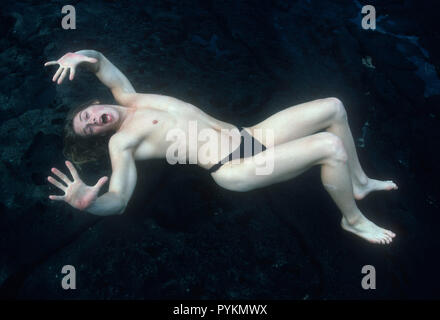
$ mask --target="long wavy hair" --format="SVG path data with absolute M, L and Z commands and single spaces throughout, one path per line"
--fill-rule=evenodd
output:
M 76 115 L 83 110 L 92 105 L 101 103 L 95 99 L 94 100 L 90 100 L 70 110 L 67 115 L 64 127 L 64 142 L 63 155 L 81 169 L 81 165 L 92 162 L 98 162 L 104 160 L 108 155 L 108 143 L 112 133 L 112 131 L 104 135 L 82 136 L 77 134 L 74 130 L 73 125 L 73 120 Z

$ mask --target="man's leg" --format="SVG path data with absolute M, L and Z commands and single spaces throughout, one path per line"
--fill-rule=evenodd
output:
M 396 183 L 389 181 L 381 181 L 368 178 L 360 164 L 351 130 L 350 130 L 345 109 L 341 101 L 336 98 L 327 98 L 305 103 L 285 109 L 273 115 L 255 126 L 248 128 L 251 133 L 256 129 L 262 129 L 264 134 L 264 130 L 273 130 L 275 138 L 273 145 L 277 145 L 324 130 L 335 134 L 342 140 L 348 157 L 348 165 L 350 169 L 350 175 L 354 190 L 355 198 L 359 200 L 363 198 L 370 192 L 376 190 L 386 190 L 397 189 Z
M 294 178 L 314 165 L 321 165 L 321 176 L 323 185 L 341 211 L 343 216 L 341 224 L 343 228 L 373 243 L 390 243 L 395 234 L 390 231 L 379 227 L 367 219 L 360 211 L 355 202 L 349 168 L 347 164 L 347 154 L 340 138 L 333 134 L 327 132 L 323 132 L 277 145 L 263 152 L 263 156 L 273 156 L 273 172 L 267 175 L 256 175 L 257 162 L 254 157 L 243 159 L 240 164 L 226 163 L 217 171 L 212 174 L 215 181 L 224 188 L 235 191 L 247 191 L 267 186 L 279 182 Z
M 367 176 L 361 167 L 357 153 L 353 137 L 348 123 L 346 111 L 341 101 L 336 98 L 334 102 L 337 111 L 336 111 L 333 122 L 326 130 L 340 137 L 347 151 L 348 156 L 348 160 L 353 186 L 354 195 L 357 200 L 363 199 L 366 195 L 372 191 L 379 190 L 388 190 L 397 189 L 397 185 L 391 180 L 386 181 L 382 181 L 368 178 Z

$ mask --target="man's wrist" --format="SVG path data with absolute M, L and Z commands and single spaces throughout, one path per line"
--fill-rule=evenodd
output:
M 97 62 L 95 63 L 89 63 L 85 64 L 89 70 L 95 73 L 97 73 L 98 72 L 100 68 L 100 64 L 102 60 L 102 55 L 99 51 L 93 50 L 81 50 L 74 53 L 78 54 L 83 55 L 88 57 L 97 59 Z

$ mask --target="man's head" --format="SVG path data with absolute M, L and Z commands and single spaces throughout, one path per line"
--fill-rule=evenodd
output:
M 95 100 L 91 100 L 72 109 L 67 114 L 64 130 L 64 148 L 63 150 L 64 156 L 77 165 L 92 161 L 100 160 L 103 156 L 107 155 L 108 149 L 108 141 L 113 132 L 116 131 L 116 126 L 120 119 L 119 113 L 114 107 L 107 105 L 101 105 L 99 101 Z
M 115 131 L 120 119 L 120 115 L 117 109 L 113 106 L 103 104 L 99 104 L 99 102 L 96 102 L 84 108 L 77 110 L 72 120 L 72 130 L 78 135 L 85 137 L 95 135 L 107 135 L 110 131 Z

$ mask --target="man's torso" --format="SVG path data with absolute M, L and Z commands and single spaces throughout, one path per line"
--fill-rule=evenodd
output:
M 173 156 L 173 151 L 179 150 L 179 163 L 183 158 L 190 163 L 196 161 L 198 165 L 207 168 L 218 162 L 240 145 L 240 136 L 234 125 L 220 121 L 208 115 L 193 105 L 172 97 L 152 94 L 142 94 L 130 108 L 134 108 L 134 112 L 124 126 L 115 135 L 123 135 L 127 139 L 119 139 L 128 143 L 132 149 L 135 160 L 144 160 L 154 158 L 161 158 Z

